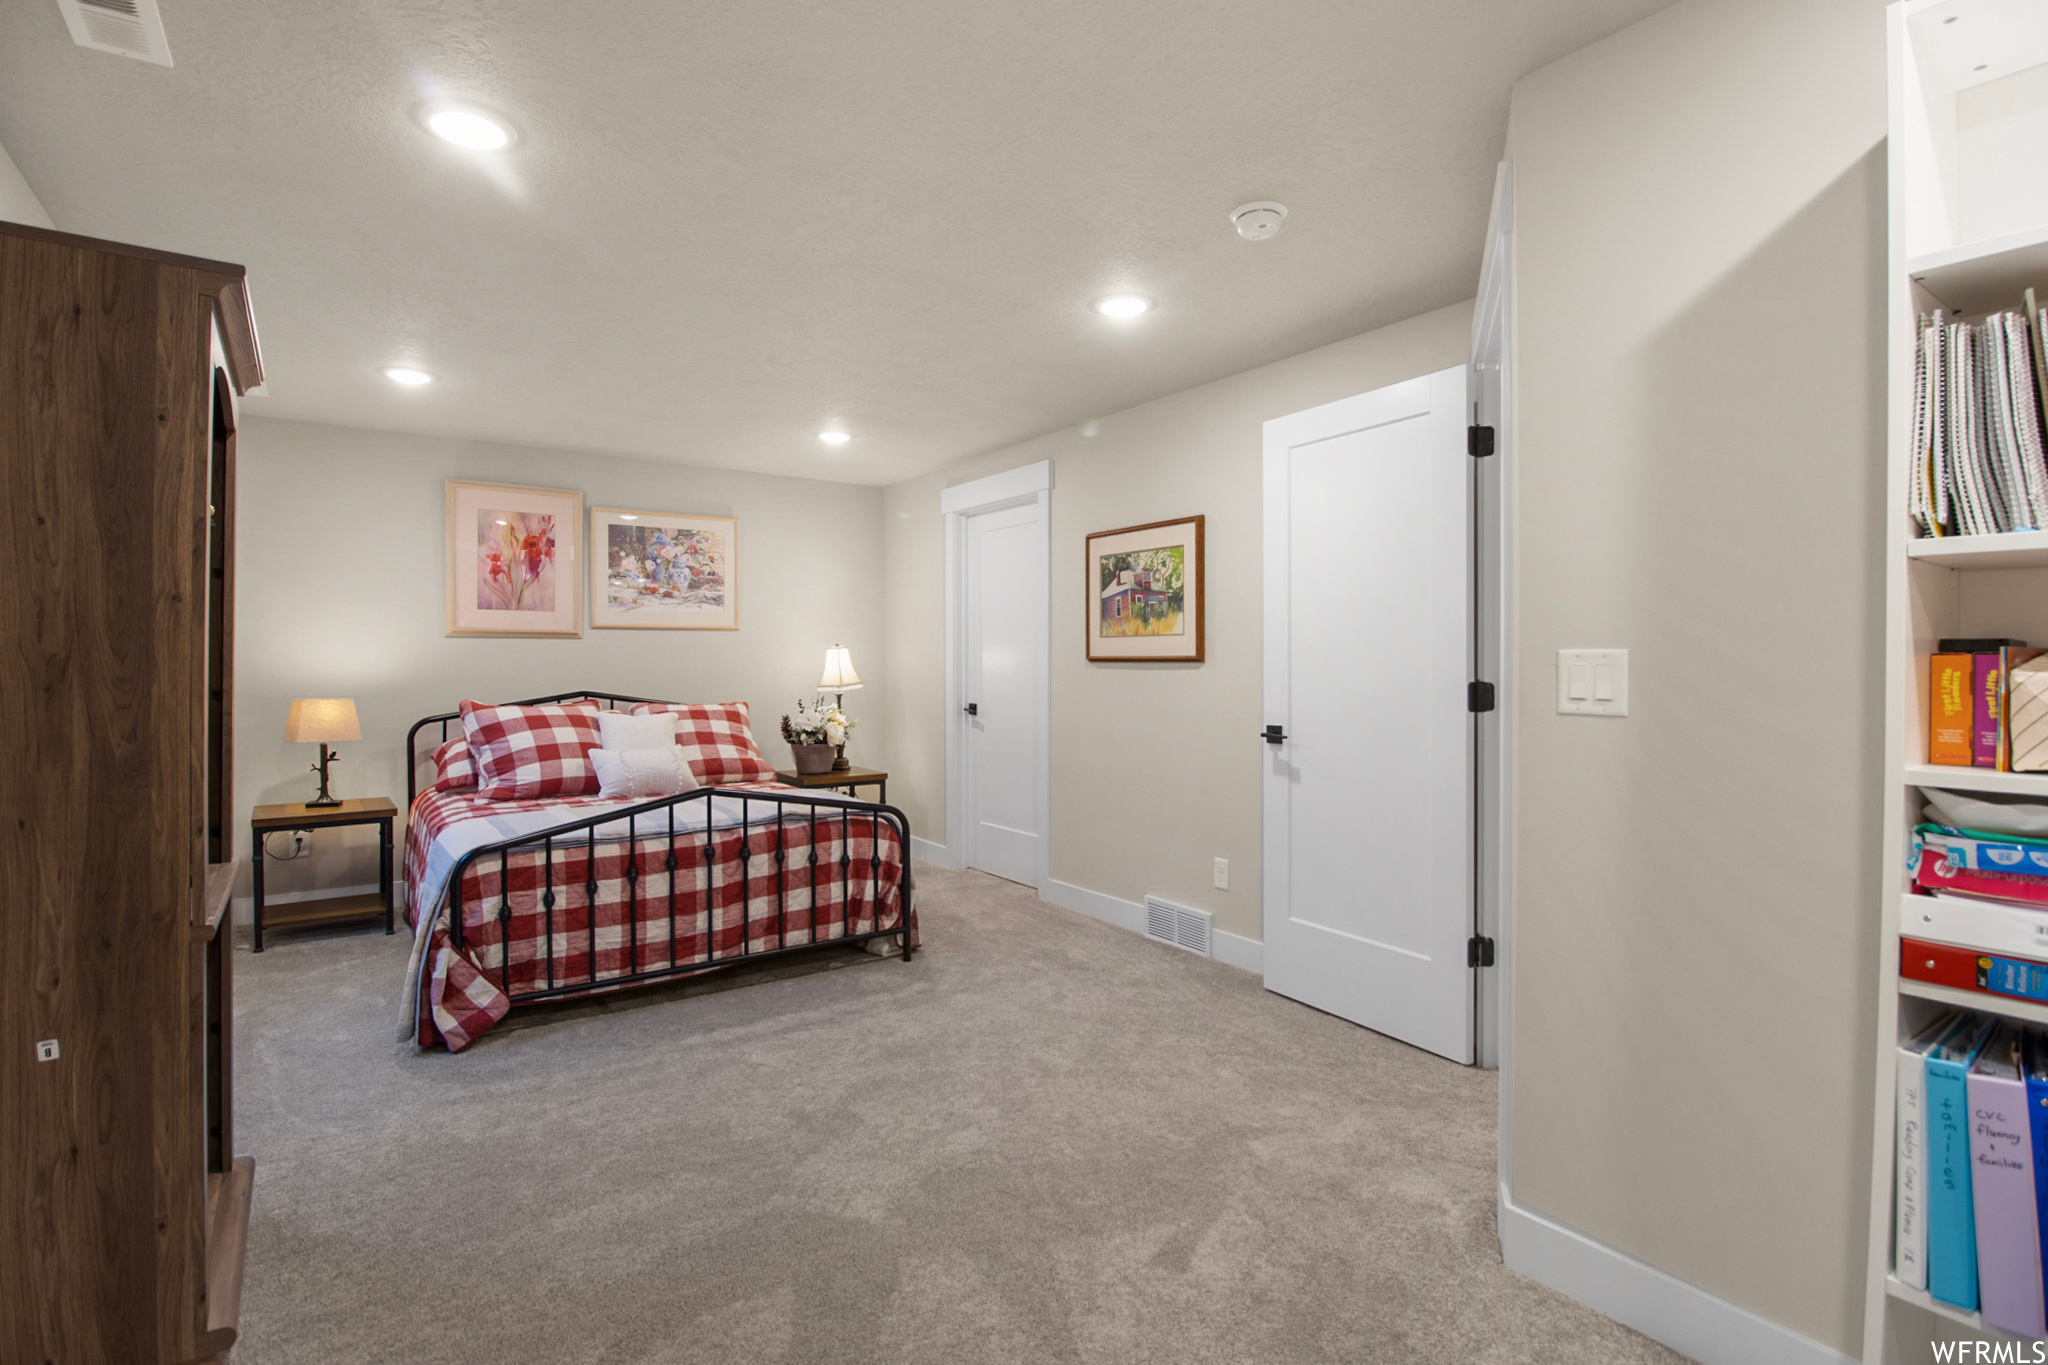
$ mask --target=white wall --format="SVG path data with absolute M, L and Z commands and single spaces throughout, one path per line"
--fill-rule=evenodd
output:
M 888 488 L 883 505 L 892 780 L 890 792 L 925 838 L 944 838 L 943 564 L 939 493 L 945 487 L 1039 460 L 1053 461 L 1051 580 L 1052 875 L 1055 880 L 1136 902 L 1150 892 L 1215 914 L 1216 929 L 1250 939 L 1260 938 L 1261 620 L 1262 425 L 1266 420 L 1464 362 L 1470 343 L 1471 303 L 1465 302 L 942 469 Z M 1092 603 L 1083 542 L 1089 533 L 1194 514 L 1204 514 L 1207 602 L 1205 664 L 1089 663 L 1083 640 Z M 1214 857 L 1230 860 L 1231 890 L 1212 888 Z
M 1516 189 L 1516 697 L 1512 1183 L 1518 1201 L 1836 1351 L 1858 1352 L 1868 1189 L 1879 872 L 1886 51 L 1880 0 L 1687 0 L 1519 82 L 1510 125 Z M 1580 646 L 1630 649 L 1631 716 L 1620 720 L 1555 715 L 1555 650 Z
M 54 228 L 54 224 L 44 207 L 4 148 L 0 146 L 0 220 L 44 228 Z
M 356 700 L 364 739 L 344 745 L 332 779 L 338 795 L 386 795 L 404 805 L 403 742 L 411 722 L 468 698 L 506 700 L 583 688 L 680 700 L 748 700 L 758 741 L 771 764 L 789 761 L 776 721 L 799 697 L 814 698 L 826 647 L 844 642 L 870 686 L 846 698 L 862 724 L 847 752 L 868 766 L 886 749 L 887 672 L 881 668 L 880 489 L 546 449 L 444 440 L 245 416 L 239 439 L 235 797 L 244 819 L 237 850 L 247 856 L 246 813 L 250 805 L 303 800 L 315 793 L 314 747 L 282 740 L 288 702 L 298 696 L 348 696 Z M 579 639 L 446 638 L 444 481 L 450 477 L 581 490 L 586 504 L 737 516 L 740 629 L 734 632 L 590 630 Z M 318 857 L 269 864 L 267 893 L 375 883 L 374 830 L 317 834 Z

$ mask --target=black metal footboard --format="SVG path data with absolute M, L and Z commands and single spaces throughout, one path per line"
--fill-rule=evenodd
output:
M 706 788 L 621 809 L 603 812 L 473 850 L 459 860 L 448 878 L 448 930 L 453 947 L 464 948 L 464 886 L 473 868 L 488 878 L 496 862 L 498 961 L 477 964 L 515 1004 L 687 976 L 740 962 L 763 960 L 810 949 L 898 937 L 906 962 L 915 953 L 909 820 L 894 806 L 781 792 Z M 538 940 L 544 964 L 535 982 L 514 985 L 514 944 Z M 515 935 L 514 881 L 522 899 L 533 893 L 534 934 Z M 720 842 L 737 837 L 737 886 L 729 868 L 721 885 Z M 718 826 L 714 820 L 714 797 L 739 804 L 740 823 Z M 855 896 L 865 891 L 874 927 L 856 932 Z M 899 895 L 893 923 L 884 924 L 883 892 L 892 885 Z M 854 876 L 856 845 L 868 839 L 866 878 Z M 700 802 L 705 817 L 700 831 L 678 816 Z M 897 866 L 885 869 L 884 839 L 893 830 Z M 719 916 L 736 898 L 738 916 L 721 930 Z M 599 838 L 597 830 L 616 825 L 625 831 Z M 719 951 L 724 937 L 736 937 L 738 945 Z M 701 945 L 694 925 L 702 917 Z

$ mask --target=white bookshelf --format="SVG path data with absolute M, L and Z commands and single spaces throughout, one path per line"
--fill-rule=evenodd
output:
M 2006 1336 L 1892 1278 L 1896 1050 L 1898 1039 L 1944 1008 L 1967 1007 L 2048 1026 L 2048 1005 L 1900 979 L 1900 924 L 1911 908 L 1905 861 L 1911 829 L 1921 815 L 1921 787 L 2048 798 L 2048 774 L 2017 774 L 1928 764 L 1927 660 L 1944 636 L 2010 636 L 2048 647 L 2048 532 L 1920 539 L 1908 513 L 1916 316 L 1937 306 L 1964 317 L 2017 306 L 2027 286 L 2048 301 L 2048 4 L 2037 0 L 1903 0 L 1890 6 L 1890 278 L 1888 311 L 1888 527 L 1886 565 L 1886 742 L 1879 950 L 1871 1209 L 1863 1360 L 1869 1365 L 1923 1365 L 1931 1341 Z

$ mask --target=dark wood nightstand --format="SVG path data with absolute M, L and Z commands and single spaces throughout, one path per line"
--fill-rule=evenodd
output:
M 252 812 L 253 951 L 261 953 L 267 918 L 272 927 L 327 923 L 383 914 L 386 934 L 394 933 L 393 857 L 393 830 L 397 807 L 387 798 L 344 799 L 338 806 L 312 807 L 299 803 L 255 806 Z M 380 827 L 380 893 L 333 896 L 278 906 L 266 915 L 264 896 L 264 833 L 280 830 L 329 828 L 377 823 Z
M 790 771 L 777 770 L 777 779 L 788 785 L 801 788 L 843 789 L 850 795 L 858 797 L 857 787 L 861 785 L 877 785 L 880 789 L 877 802 L 885 804 L 888 772 L 855 767 L 849 769 L 806 775 Z

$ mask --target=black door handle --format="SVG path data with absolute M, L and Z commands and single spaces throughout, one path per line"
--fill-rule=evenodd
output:
M 1281 725 L 1267 725 L 1261 735 L 1265 742 L 1271 745 L 1279 745 L 1287 738 Z
M 978 715 L 978 705 L 975 703 L 969 703 L 963 707 L 964 712 L 971 716 Z

